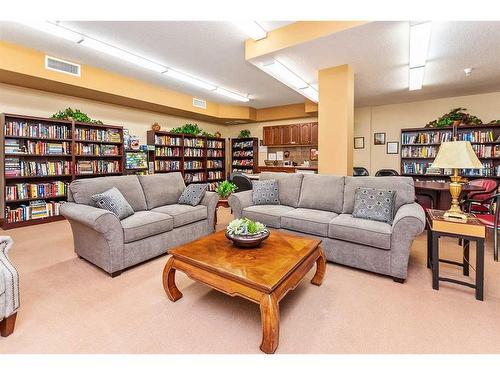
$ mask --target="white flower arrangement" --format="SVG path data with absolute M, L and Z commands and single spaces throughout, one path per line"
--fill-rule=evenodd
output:
M 248 236 L 255 235 L 263 233 L 267 231 L 267 229 L 265 225 L 259 222 L 251 220 L 247 218 L 242 218 L 240 219 L 236 219 L 230 222 L 227 228 L 227 233 L 232 236 Z

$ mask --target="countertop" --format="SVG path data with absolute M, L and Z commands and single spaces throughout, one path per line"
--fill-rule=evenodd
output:
M 311 166 L 303 166 L 297 165 L 299 166 L 259 166 L 259 168 L 270 168 L 268 169 L 274 168 L 279 169 L 302 170 L 317 170 L 318 168 L 319 167 Z

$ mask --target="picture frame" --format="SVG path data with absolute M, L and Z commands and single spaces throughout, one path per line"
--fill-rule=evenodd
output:
M 354 149 L 363 149 L 365 148 L 364 141 L 364 137 L 354 137 Z
M 386 147 L 386 153 L 389 154 L 399 154 L 399 143 L 398 141 L 395 141 L 391 142 L 387 142 Z
M 315 148 L 311 148 L 310 151 L 310 160 L 313 161 L 317 161 L 318 159 L 318 150 Z
M 386 133 L 374 133 L 374 145 L 382 145 L 386 144 Z

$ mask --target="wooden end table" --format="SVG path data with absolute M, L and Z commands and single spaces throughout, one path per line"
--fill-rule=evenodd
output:
M 432 285 L 434 290 L 439 290 L 439 281 L 442 281 L 454 283 L 475 289 L 476 300 L 483 300 L 484 278 L 484 250 L 485 228 L 483 224 L 476 218 L 472 216 L 469 217 L 467 223 L 449 221 L 442 218 L 445 211 L 439 210 L 427 209 L 426 212 L 428 227 L 427 240 L 427 267 L 432 269 Z M 469 275 L 469 268 L 473 267 L 469 264 L 469 253 L 470 241 L 476 241 L 476 279 L 474 284 L 463 281 L 439 276 L 439 262 L 451 264 L 462 267 L 464 277 Z M 439 237 L 452 237 L 462 239 L 463 253 L 463 261 L 459 262 L 439 258 Z
M 192 279 L 203 283 L 230 296 L 239 296 L 260 305 L 263 335 L 260 349 L 266 353 L 274 353 L 279 343 L 279 302 L 289 291 L 293 290 L 316 263 L 317 269 L 311 281 L 314 285 L 321 285 L 326 269 L 325 257 L 318 240 L 272 231 L 270 237 L 255 249 L 238 249 L 225 236 L 224 231 L 220 231 L 190 243 L 169 250 L 171 256 L 163 269 L 163 285 L 168 298 L 174 302 L 183 297 L 175 283 L 175 270 L 182 271 Z
M 229 208 L 230 207 L 228 201 L 228 199 L 225 199 L 219 198 L 218 203 L 217 201 L 214 217 L 214 230 L 217 223 L 217 216 L 218 208 L 221 207 Z

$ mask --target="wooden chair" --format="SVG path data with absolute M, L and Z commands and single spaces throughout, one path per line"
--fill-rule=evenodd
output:
M 393 176 L 399 176 L 399 174 L 396 170 L 390 169 L 380 169 L 382 170 L 378 170 L 375 175 L 376 177 Z
M 484 189 L 481 191 L 468 193 L 465 199 L 461 202 L 462 210 L 469 213 L 487 213 L 491 212 L 490 207 L 491 202 L 492 204 L 491 198 L 497 191 L 499 182 L 493 179 L 477 179 L 469 182 L 469 186 L 470 185 L 478 186 Z
M 493 195 L 488 199 L 489 203 L 490 211 L 486 213 L 475 213 L 474 216 L 480 220 L 488 229 L 493 229 L 493 243 L 494 261 L 498 261 L 498 227 L 500 211 L 500 206 L 499 208 L 500 200 L 500 193 L 498 193 Z
M 361 176 L 369 176 L 369 173 L 367 169 L 363 167 L 353 167 L 353 175 L 354 177 Z

